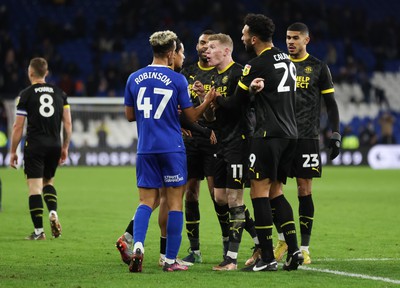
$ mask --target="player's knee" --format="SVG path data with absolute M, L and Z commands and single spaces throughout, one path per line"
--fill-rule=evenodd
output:
M 301 197 L 302 197 L 306 196 L 311 195 L 311 191 L 307 186 L 299 185 L 298 188 L 298 196 Z
M 217 193 L 217 194 L 214 195 L 214 199 L 217 204 L 217 205 L 222 206 L 227 204 L 228 202 L 226 196 L 227 195 L 221 195 Z

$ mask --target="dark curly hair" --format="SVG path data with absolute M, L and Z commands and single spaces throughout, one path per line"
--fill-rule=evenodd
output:
M 244 19 L 244 24 L 248 26 L 249 28 L 249 33 L 254 36 L 257 36 L 261 41 L 266 42 L 271 42 L 275 29 L 275 25 L 272 20 L 266 16 L 262 14 L 253 14 L 251 13 L 246 15 Z

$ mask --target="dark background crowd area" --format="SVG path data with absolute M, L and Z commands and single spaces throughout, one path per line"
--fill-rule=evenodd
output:
M 249 58 L 240 39 L 244 16 L 248 13 L 262 13 L 272 18 L 277 26 L 273 44 L 286 51 L 285 38 L 287 26 L 296 21 L 305 22 L 310 28 L 312 41 L 308 47 L 309 52 L 326 61 L 330 66 L 335 82 L 368 81 L 374 71 L 399 71 L 400 61 L 400 22 L 395 14 L 400 12 L 400 1 L 395 0 L 379 1 L 338 0 L 334 1 L 311 0 L 265 1 L 252 0 L 240 1 L 225 0 L 221 1 L 209 0 L 158 0 L 144 1 L 122 0 L 0 0 L 0 98 L 15 98 L 20 90 L 29 85 L 26 73 L 29 61 L 32 57 L 41 56 L 48 60 L 51 72 L 47 80 L 60 86 L 69 96 L 102 96 L 107 97 L 122 96 L 126 79 L 131 72 L 151 62 L 151 50 L 148 43 L 148 38 L 154 31 L 167 29 L 175 31 L 185 44 L 186 54 L 186 64 L 196 61 L 197 57 L 195 47 L 199 34 L 206 29 L 229 34 L 234 40 L 234 59 L 243 65 Z

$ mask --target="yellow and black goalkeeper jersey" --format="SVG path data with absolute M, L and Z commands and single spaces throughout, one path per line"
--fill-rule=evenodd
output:
M 320 123 L 321 99 L 323 94 L 332 93 L 334 92 L 334 87 L 330 71 L 327 65 L 320 60 L 308 54 L 303 59 L 291 59 L 295 64 L 297 71 L 297 81 L 296 110 L 296 118 L 298 130 L 298 139 L 319 139 Z
M 242 98 L 234 98 L 235 91 L 242 74 L 243 66 L 232 61 L 223 71 L 216 71 L 214 78 L 214 84 L 216 91 L 222 95 L 222 98 L 218 97 L 217 102 L 220 106 L 216 111 L 216 133 L 219 143 L 224 143 L 232 140 L 250 136 L 251 132 L 251 127 L 249 127 L 248 115 L 250 107 L 250 97 Z
M 61 138 L 60 136 L 63 113 L 64 106 L 68 106 L 67 95 L 59 88 L 53 85 L 44 83 L 45 84 L 35 84 L 28 87 L 22 91 L 19 96 L 19 101 L 17 105 L 17 110 L 16 114 L 27 117 L 27 129 L 26 146 L 35 147 L 48 147 L 61 146 Z
M 293 63 L 289 59 L 288 55 L 275 47 L 264 49 L 259 55 L 248 62 L 243 69 L 243 77 L 239 82 L 239 86 L 244 90 L 248 90 L 253 79 L 260 77 L 264 79 L 264 89 L 254 96 L 254 105 L 256 117 L 254 136 L 255 138 L 270 137 L 275 137 L 293 139 L 297 139 L 297 129 L 295 115 L 295 103 L 296 69 Z

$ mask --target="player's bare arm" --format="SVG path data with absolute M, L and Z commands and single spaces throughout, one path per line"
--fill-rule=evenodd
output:
M 135 112 L 134 111 L 134 107 L 125 106 L 125 115 L 126 119 L 130 122 L 132 122 L 136 120 Z
M 17 115 L 13 127 L 12 135 L 11 139 L 10 158 L 10 166 L 13 168 L 17 168 L 18 162 L 17 148 L 22 138 L 24 123 L 25 125 L 25 118 L 26 117 Z
M 70 109 L 68 104 L 68 106 L 64 107 L 63 114 L 63 142 L 60 160 L 58 164 L 63 164 L 66 160 L 68 156 L 68 151 L 71 137 L 72 133 L 72 121 Z

